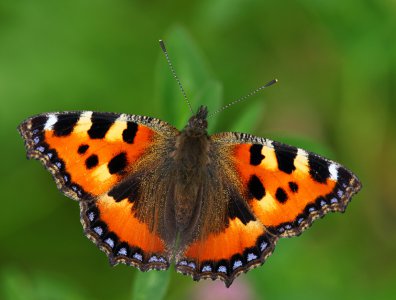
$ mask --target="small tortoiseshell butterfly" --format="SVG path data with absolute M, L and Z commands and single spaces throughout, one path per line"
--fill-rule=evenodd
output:
M 111 264 L 126 263 L 144 271 L 153 269 L 166 270 L 173 261 L 177 271 L 192 276 L 195 281 L 204 278 L 221 279 L 229 287 L 237 275 L 263 263 L 273 251 L 279 238 L 297 236 L 310 226 L 314 220 L 330 212 L 344 211 L 352 196 L 360 190 L 361 184 L 356 176 L 338 163 L 298 148 L 248 134 L 229 132 L 207 135 L 207 107 L 201 106 L 182 131 L 158 119 L 143 116 L 85 111 L 40 114 L 27 119 L 18 128 L 27 148 L 27 157 L 40 160 L 52 174 L 58 187 L 67 196 L 79 202 L 84 233 L 109 257 Z M 166 55 L 165 46 L 161 44 Z

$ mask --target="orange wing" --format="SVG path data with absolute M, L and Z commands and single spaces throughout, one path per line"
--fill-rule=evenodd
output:
M 225 230 L 202 237 L 186 247 L 176 258 L 176 268 L 178 272 L 190 275 L 196 280 L 203 278 L 222 279 L 228 287 L 237 275 L 263 263 L 272 252 L 279 237 L 298 235 L 316 219 L 331 211 L 344 211 L 352 195 L 360 190 L 361 186 L 355 175 L 337 163 L 297 148 L 244 134 L 232 133 L 222 133 L 211 137 L 219 153 L 219 157 L 236 175 L 228 178 L 228 183 L 234 185 L 234 191 L 228 201 L 228 225 Z M 225 176 L 230 171 L 224 171 Z
M 234 133 L 223 133 L 215 135 L 213 139 L 226 149 L 227 156 L 231 157 L 231 163 L 239 175 L 244 197 L 255 215 L 270 232 L 283 237 L 299 235 L 305 229 L 310 226 L 315 219 L 322 217 L 329 212 L 336 211 L 343 212 L 350 201 L 351 197 L 360 190 L 361 184 L 355 175 L 339 164 L 304 150 L 276 142 L 244 134 Z
M 262 264 L 265 260 L 273 251 L 278 238 L 268 233 L 260 221 L 251 220 L 245 224 L 239 218 L 229 219 L 229 226 L 223 231 L 218 233 L 214 233 L 202 240 L 195 241 L 176 257 L 176 270 L 181 273 L 192 276 L 194 280 L 199 280 L 204 278 L 221 279 L 228 288 L 239 274 Z
M 94 199 L 108 191 L 125 177 L 129 172 L 133 171 L 134 164 L 146 153 L 162 140 L 162 135 L 176 132 L 174 128 L 159 120 L 147 117 L 119 114 L 86 112 L 77 112 L 52 113 L 35 116 L 23 122 L 18 128 L 25 141 L 28 158 L 39 159 L 53 175 L 59 189 L 72 199 L 79 200 L 87 200 Z
M 80 200 L 81 219 L 86 235 L 108 255 L 111 263 L 116 264 L 120 262 L 133 265 L 144 271 L 152 269 L 168 269 L 170 255 L 166 250 L 164 242 L 155 231 L 151 229 L 136 217 L 137 196 L 133 193 L 137 183 L 129 180 L 139 170 L 139 164 L 145 156 L 158 150 L 166 138 L 170 138 L 177 133 L 176 129 L 159 120 L 148 117 L 118 114 L 87 112 L 73 112 L 42 114 L 31 118 L 22 123 L 18 128 L 25 141 L 28 158 L 39 159 L 53 175 L 59 189 L 72 199 Z
M 169 260 L 170 255 L 166 249 L 164 241 L 156 234 L 149 230 L 148 226 L 137 219 L 134 215 L 134 200 L 127 198 L 121 200 L 115 199 L 111 196 L 107 194 L 102 196 L 95 201 L 80 201 L 81 219 L 86 235 L 103 251 L 107 254 L 112 265 L 123 263 L 135 266 L 141 270 L 146 271 L 152 269 L 163 270 L 169 267 Z

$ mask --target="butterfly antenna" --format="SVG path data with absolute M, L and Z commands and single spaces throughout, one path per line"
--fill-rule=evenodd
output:
M 209 118 L 218 113 L 226 109 L 239 102 L 243 101 L 257 93 L 262 90 L 278 82 L 278 80 L 276 79 L 274 79 L 272 80 L 266 84 L 258 88 L 246 95 L 233 101 L 214 112 L 208 115 L 208 119 Z
M 159 40 L 159 43 L 161 48 L 164 53 L 170 69 L 173 76 L 177 82 L 185 100 L 187 103 L 191 112 L 192 114 L 193 112 L 192 107 L 189 101 L 181 83 L 178 77 L 177 76 L 173 66 L 170 60 L 167 50 L 163 41 L 164 40 Z

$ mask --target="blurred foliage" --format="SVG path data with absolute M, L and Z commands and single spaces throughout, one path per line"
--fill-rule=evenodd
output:
M 230 0 L 173 1 L 93 0 L 50 1 L 2 0 L 0 4 L 0 106 L 1 170 L 2 212 L 0 220 L 0 299 L 143 299 L 154 294 L 163 299 L 209 298 L 207 292 L 217 299 L 259 298 L 328 299 L 391 299 L 396 293 L 396 200 L 394 194 L 394 168 L 396 164 L 396 38 L 396 2 L 391 0 L 329 1 L 308 0 L 286 1 Z M 210 119 L 210 131 L 243 131 L 293 144 L 335 159 L 356 172 L 363 184 L 363 189 L 354 199 L 344 215 L 332 214 L 319 221 L 299 238 L 280 241 L 275 252 L 263 266 L 240 276 L 229 290 L 213 282 L 196 282 L 173 271 L 141 273 L 129 266 L 110 267 L 105 256 L 82 233 L 77 205 L 57 191 L 50 175 L 36 162 L 26 162 L 22 140 L 16 132 L 16 126 L 29 115 L 49 111 L 80 110 L 111 111 L 147 115 L 163 119 L 182 128 L 190 114 L 157 44 L 160 37 L 167 42 L 168 51 L 194 109 L 204 103 L 212 111 L 276 77 L 278 84 Z
M 132 299 L 141 300 L 159 299 L 163 299 L 166 293 L 169 284 L 170 276 L 170 272 L 153 271 L 146 273 L 139 273 L 135 278 L 133 285 Z

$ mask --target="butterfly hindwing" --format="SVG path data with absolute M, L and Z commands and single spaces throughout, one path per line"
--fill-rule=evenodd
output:
M 116 199 L 108 194 L 105 194 L 95 201 L 80 201 L 81 219 L 85 233 L 98 247 L 108 255 L 111 264 L 125 263 L 136 267 L 143 271 L 152 269 L 163 270 L 169 268 L 169 255 L 166 250 L 166 246 L 163 240 L 154 232 L 149 229 L 147 225 L 139 220 L 134 214 L 134 201 L 128 198 L 121 199 Z
M 71 198 L 78 200 L 87 200 L 94 199 L 108 191 L 125 177 L 133 168 L 134 163 L 157 144 L 161 139 L 161 134 L 173 130 L 171 126 L 159 120 L 147 117 L 110 113 L 101 113 L 85 111 L 79 112 L 49 113 L 32 117 L 22 123 L 18 128 L 25 141 L 28 158 L 39 159 L 53 175 L 59 189 Z
M 268 233 L 259 220 L 250 220 L 245 224 L 238 218 L 228 219 L 228 225 L 226 229 L 220 232 L 213 233 L 203 239 L 198 239 L 188 246 L 176 259 L 176 269 L 178 272 L 192 276 L 194 280 L 199 280 L 205 278 L 220 279 L 225 282 L 226 286 L 230 286 L 233 281 L 239 274 L 262 264 L 265 260 L 273 251 L 278 238 Z
M 239 174 L 240 180 L 244 189 L 243 194 L 252 211 L 267 229 L 274 234 L 281 236 L 293 236 L 298 235 L 304 230 L 311 225 L 314 220 L 332 211 L 344 211 L 352 196 L 360 190 L 361 184 L 355 175 L 345 168 L 337 163 L 301 149 L 265 139 L 245 134 L 233 133 L 216 134 L 213 139 L 226 148 L 235 170 Z

